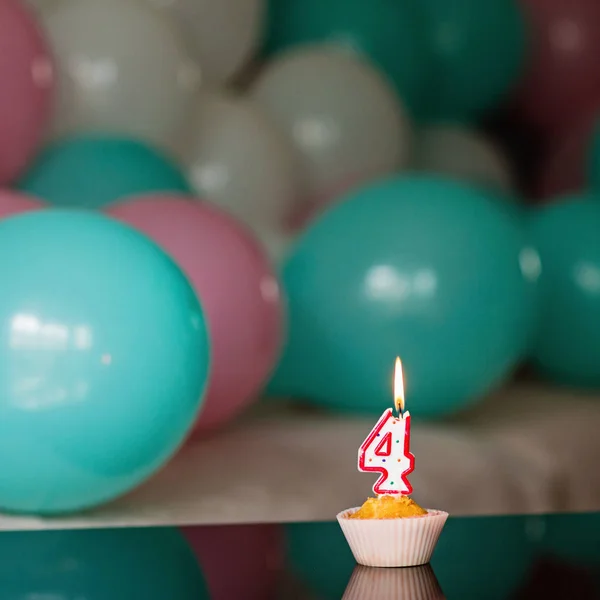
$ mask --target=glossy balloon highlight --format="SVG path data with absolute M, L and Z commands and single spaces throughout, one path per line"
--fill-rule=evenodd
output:
M 540 289 L 539 322 L 533 353 L 533 361 L 538 370 L 551 379 L 566 384 L 597 387 L 600 383 L 600 247 L 598 233 L 600 226 L 600 199 L 589 195 L 581 195 L 567 198 L 537 210 L 531 215 L 530 224 L 531 239 L 538 249 L 543 264 L 539 284 Z
M 169 158 L 151 147 L 132 139 L 91 135 L 64 140 L 50 145 L 39 156 L 18 185 L 21 191 L 40 197 L 55 207 L 97 209 L 110 204 L 126 196 L 148 192 L 189 192 L 190 188 L 184 175 Z
M 212 430 L 230 420 L 256 399 L 277 361 L 282 339 L 282 300 L 278 282 L 265 255 L 250 234 L 230 216 L 208 203 L 200 203 L 184 197 L 155 195 L 136 198 L 110 208 L 109 214 L 148 236 L 176 261 L 194 288 L 204 307 L 212 342 L 212 360 L 209 387 L 197 427 L 201 431 Z
M 0 278 L 5 284 L 0 300 L 0 323 L 5 334 L 0 345 L 0 510 L 48 514 L 82 509 L 113 499 L 145 480 L 167 461 L 185 438 L 197 417 L 208 375 L 209 345 L 204 316 L 194 292 L 175 264 L 149 240 L 131 229 L 102 216 L 86 212 L 45 210 L 0 221 Z
M 435 177 L 404 176 L 385 180 L 355 191 L 323 215 L 303 234 L 283 268 L 283 283 L 289 299 L 289 339 L 269 389 L 272 395 L 304 397 L 319 405 L 342 410 L 378 413 L 390 405 L 393 359 L 401 355 L 405 367 L 407 395 L 411 413 L 424 417 L 440 417 L 469 406 L 509 374 L 530 346 L 534 315 L 535 281 L 539 271 L 538 255 L 527 245 L 521 221 L 494 194 Z

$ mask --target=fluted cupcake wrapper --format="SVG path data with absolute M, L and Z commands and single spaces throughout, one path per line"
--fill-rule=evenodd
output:
M 343 511 L 336 516 L 357 563 L 372 567 L 408 567 L 422 565 L 428 563 L 448 516 L 446 512 L 429 509 L 426 515 L 405 518 L 387 519 L 353 519 L 347 518 L 360 508 L 356 507 Z
M 409 600 L 443 600 L 443 594 L 433 571 L 429 565 L 400 569 L 378 569 L 361 566 L 355 567 L 352 576 L 343 596 L 343 600 L 363 600 L 367 598 L 376 598 L 380 600 L 396 600 L 403 597 Z

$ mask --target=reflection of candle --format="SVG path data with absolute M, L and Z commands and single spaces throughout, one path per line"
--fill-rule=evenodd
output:
M 386 409 L 359 449 L 358 458 L 358 469 L 362 472 L 377 472 L 382 474 L 373 487 L 374 493 L 378 495 L 391 495 L 402 494 L 407 495 L 412 493 L 412 487 L 407 477 L 414 470 L 414 457 L 410 452 L 410 415 L 408 411 L 404 411 L 404 387 L 401 361 L 397 357 L 395 366 L 394 385 L 394 401 L 398 416 L 396 417 L 392 408 Z

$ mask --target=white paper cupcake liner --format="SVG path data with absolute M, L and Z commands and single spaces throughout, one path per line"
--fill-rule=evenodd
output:
M 448 516 L 446 512 L 428 509 L 427 515 L 404 518 L 388 519 L 353 519 L 347 518 L 360 508 L 356 507 L 343 511 L 336 516 L 357 563 L 372 567 L 408 567 L 422 565 L 429 562 L 438 539 Z
M 400 569 L 377 569 L 361 566 L 355 567 L 352 576 L 343 596 L 343 600 L 363 600 L 367 598 L 376 598 L 380 600 L 395 600 L 402 598 L 413 600 L 443 600 L 443 593 L 432 569 L 429 565 Z

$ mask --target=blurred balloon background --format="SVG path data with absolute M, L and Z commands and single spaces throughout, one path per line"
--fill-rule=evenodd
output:
M 146 482 L 190 436 L 200 449 L 210 435 L 245 425 L 244 415 L 267 396 L 279 407 L 283 397 L 340 415 L 359 412 L 378 413 L 390 404 L 392 358 L 403 356 L 410 409 L 420 419 L 448 419 L 475 406 L 523 365 L 532 364 L 537 376 L 566 386 L 600 388 L 600 245 L 600 142 L 597 119 L 600 112 L 600 9 L 597 0 L 33 0 L 0 0 L 0 284 L 0 509 L 37 514 L 64 512 L 99 505 Z M 208 545 L 220 554 L 247 537 L 243 529 L 190 533 L 201 564 Z M 240 566 L 257 574 L 257 590 L 273 581 L 254 556 L 239 556 Z M 132 569 L 159 577 L 142 558 Z M 236 584 L 204 574 L 209 587 Z M 277 546 L 266 532 L 257 549 Z M 102 548 L 121 543 L 112 531 Z M 116 570 L 120 553 L 103 558 Z M 252 487 L 244 492 L 254 499 L 261 493 Z

